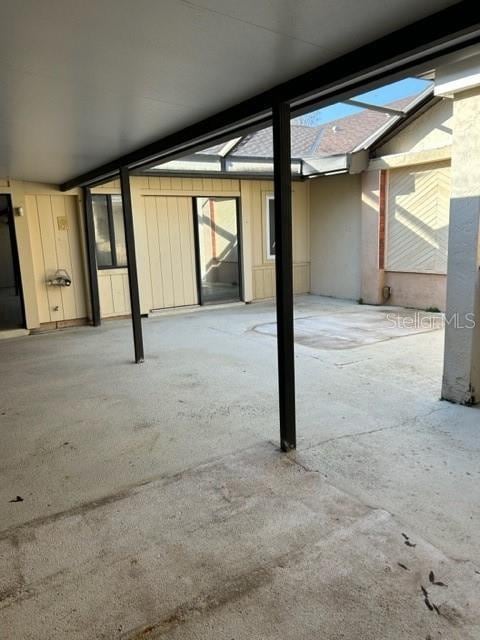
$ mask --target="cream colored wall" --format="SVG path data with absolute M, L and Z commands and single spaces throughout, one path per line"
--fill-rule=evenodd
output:
M 448 170 L 451 154 L 453 118 L 452 101 L 444 98 L 440 103 L 427 111 L 394 137 L 375 151 L 376 157 L 369 162 L 369 171 L 364 174 L 364 209 L 365 231 L 369 230 L 369 234 L 365 233 L 362 241 L 363 261 L 363 273 L 362 296 L 366 302 L 381 303 L 383 286 L 391 286 L 392 294 L 388 303 L 396 305 L 424 309 L 432 306 L 444 311 L 446 302 L 446 276 L 441 274 L 397 271 L 384 271 L 374 267 L 377 260 L 371 240 L 373 233 L 373 218 L 379 195 L 378 191 L 369 187 L 378 182 L 378 169 L 388 169 L 388 177 L 409 174 L 426 176 L 426 183 L 429 179 L 428 169 L 441 167 L 447 177 L 441 181 L 435 180 L 435 200 L 449 201 Z M 389 234 L 393 229 L 387 225 L 392 205 L 390 196 L 390 212 L 388 208 L 388 187 L 387 190 L 386 264 L 388 269 L 389 258 L 388 251 Z M 427 203 L 415 200 L 415 211 L 420 214 L 419 208 L 433 201 L 433 195 L 429 194 Z M 444 223 L 440 223 L 439 229 L 442 236 L 438 241 L 439 245 L 445 242 L 446 228 Z M 378 252 L 378 216 L 375 251 Z M 434 222 L 437 236 L 438 220 Z M 438 270 L 438 266 L 432 266 L 432 271 Z M 430 219 L 427 211 L 423 218 Z M 437 174 L 433 171 L 432 180 Z
M 391 305 L 422 309 L 430 309 L 435 308 L 441 311 L 445 311 L 446 305 L 446 291 L 447 279 L 445 275 L 437 274 L 409 273 L 393 272 L 385 271 L 384 275 L 385 285 L 391 287 L 392 294 L 387 304 Z
M 380 193 L 381 171 L 365 171 L 361 176 L 361 287 L 361 299 L 366 304 L 381 304 L 383 300 L 384 272 L 379 263 L 380 210 Z
M 390 140 L 376 150 L 375 155 L 380 156 L 403 153 L 414 153 L 451 146 L 452 140 L 453 112 L 452 101 L 444 98 L 441 102 L 428 110 Z
M 24 216 L 15 216 L 15 226 L 19 255 L 27 328 L 33 329 L 43 324 L 56 323 L 60 326 L 70 321 L 85 319 L 89 314 L 89 295 L 87 277 L 81 193 L 78 189 L 64 195 L 55 186 L 0 179 L 0 193 L 11 194 L 13 207 L 23 207 Z M 131 181 L 142 314 L 148 313 L 153 306 L 148 246 L 144 218 L 141 214 L 145 196 L 167 196 L 173 198 L 177 196 L 240 196 L 240 186 L 238 181 L 201 178 L 190 179 L 184 178 L 132 177 Z M 122 316 L 130 312 L 127 269 L 98 270 L 99 289 L 102 317 Z M 72 278 L 72 287 L 55 287 L 45 284 L 57 269 L 66 269 Z M 91 190 L 95 193 L 120 193 L 120 181 L 114 181 Z M 66 225 L 59 224 L 58 218 L 65 219 Z
M 444 371 L 442 389 L 442 398 L 464 404 L 478 404 L 480 400 L 480 287 L 479 279 L 480 265 L 480 129 L 480 86 L 478 80 L 478 66 L 473 65 L 470 69 L 470 80 L 475 79 L 475 88 L 461 92 L 461 82 L 457 81 L 457 92 L 454 96 L 454 136 L 452 150 L 451 179 L 451 190 L 447 296 L 446 315 L 449 320 L 456 318 L 457 322 L 449 322 L 445 328 Z M 462 76 L 468 75 L 462 66 Z M 473 317 L 476 322 L 468 323 Z
M 315 294 L 350 299 L 358 299 L 361 294 L 361 240 L 362 198 L 361 175 L 342 175 L 321 177 L 310 181 L 311 251 L 311 292 Z
M 139 199 L 140 207 L 135 209 L 136 228 L 142 228 L 143 234 L 138 238 L 142 245 L 141 251 L 146 253 L 148 270 L 145 278 L 145 272 L 142 268 L 142 278 L 139 283 L 143 304 L 150 310 L 194 305 L 198 303 L 196 283 L 192 199 L 188 197 L 156 196 L 145 195 Z
M 244 297 L 246 301 L 273 297 L 275 290 L 274 262 L 266 258 L 266 195 L 274 192 L 272 181 L 234 180 L 195 178 L 132 177 L 131 183 L 141 306 L 142 313 L 148 313 L 153 307 L 151 291 L 151 267 L 148 249 L 148 233 L 144 215 L 145 207 L 144 198 L 150 195 L 176 197 L 193 196 L 241 197 L 244 287 Z M 309 207 L 308 183 L 294 182 L 293 187 L 293 244 L 294 266 L 294 289 L 296 293 L 308 292 L 310 288 Z M 121 276 L 126 276 L 127 270 L 99 270 L 101 313 L 108 316 L 123 315 L 129 312 L 128 296 L 125 298 L 125 287 L 118 281 Z M 94 189 L 93 193 L 120 193 L 120 184 L 116 181 Z
M 256 180 L 241 180 L 241 195 L 243 230 L 244 264 L 245 281 L 244 286 L 245 297 L 246 301 L 271 298 L 275 296 L 275 266 L 274 261 L 267 258 L 267 213 L 266 206 L 267 196 L 273 194 L 273 182 Z M 292 186 L 293 196 L 293 251 L 294 273 L 294 293 L 305 293 L 310 291 L 310 227 L 309 204 L 309 182 L 294 182 Z
M 102 269 L 97 271 L 101 317 L 105 318 L 128 315 L 130 312 L 130 300 L 129 295 L 128 272 L 126 268 Z
M 378 171 L 369 171 L 360 176 L 332 176 L 311 181 L 311 238 L 312 254 L 311 263 L 312 293 L 355 299 L 360 297 L 367 304 L 382 304 L 383 286 L 391 286 L 392 294 L 387 304 L 425 309 L 434 307 L 444 311 L 446 292 L 446 275 L 436 274 L 391 272 L 380 269 L 378 258 L 380 193 L 379 189 L 380 179 Z
M 23 208 L 24 216 L 14 215 L 16 237 L 17 241 L 27 328 L 34 329 L 45 323 L 60 323 L 86 318 L 88 314 L 87 303 L 88 293 L 84 258 L 83 225 L 78 191 L 62 194 L 55 186 L 5 179 L 0 181 L 0 192 L 11 194 L 13 209 Z M 66 269 L 72 279 L 72 286 L 59 288 L 47 285 L 46 281 L 51 278 L 57 269 Z
M 27 328 L 34 328 L 44 323 L 57 323 L 84 318 L 88 315 L 88 290 L 86 275 L 83 218 L 81 214 L 81 195 L 78 190 L 63 195 L 55 186 L 0 179 L 1 193 L 11 193 L 13 207 L 23 207 L 25 215 L 14 217 L 22 280 Z M 346 183 L 359 185 L 356 177 L 338 176 L 293 184 L 294 288 L 297 293 L 311 291 L 354 298 L 360 295 L 360 249 L 357 243 L 361 233 L 359 209 L 362 205 L 362 195 L 358 193 L 358 205 L 354 206 L 350 187 L 345 191 Z M 142 313 L 149 313 L 153 298 L 149 290 L 150 267 L 145 225 L 140 212 L 146 195 L 177 197 L 182 196 L 242 196 L 242 225 L 244 294 L 246 301 L 273 297 L 275 289 L 274 262 L 266 258 L 266 195 L 274 192 L 271 181 L 246 181 L 200 178 L 132 177 L 132 190 Z M 452 118 L 450 100 L 444 101 L 427 112 L 379 149 L 369 168 L 382 161 L 384 166 L 401 166 L 446 158 L 450 152 Z M 127 269 L 99 270 L 99 286 L 103 316 L 123 315 L 129 312 Z M 59 289 L 47 286 L 46 281 L 58 267 L 67 269 L 73 280 L 72 287 Z M 119 181 L 94 189 L 98 193 L 120 193 Z M 342 239 L 339 252 L 331 250 L 339 219 Z M 398 280 L 404 275 L 398 274 L 391 282 L 404 292 L 405 286 Z M 340 218 L 332 212 L 341 199 Z M 66 228 L 59 229 L 58 218 L 66 218 Z M 339 182 L 336 196 L 330 186 L 335 180 Z M 312 223 L 312 251 L 310 251 L 310 227 Z M 434 298 L 439 301 L 441 286 Z M 310 187 L 313 195 L 310 213 Z M 442 154 L 440 159 L 431 154 Z
M 148 314 L 152 309 L 176 305 L 166 289 L 161 291 L 161 285 L 157 278 L 161 276 L 159 266 L 154 264 L 156 252 L 149 244 L 155 240 L 148 228 L 147 217 L 152 200 L 146 201 L 146 197 L 153 196 L 168 198 L 169 203 L 184 208 L 182 202 L 196 196 L 236 197 L 240 196 L 239 180 L 200 178 L 161 177 L 132 176 L 131 181 L 132 202 L 141 310 L 142 314 Z M 102 317 L 111 317 L 120 316 L 130 313 L 130 306 L 128 290 L 128 270 L 124 269 L 98 270 L 100 303 Z M 92 189 L 92 193 L 120 194 L 119 180 L 117 180 Z M 197 301 L 187 291 L 186 304 L 193 304 Z M 192 231 L 190 227 L 186 232 L 188 239 L 193 242 Z M 181 273 L 182 265 L 178 254 L 178 269 L 175 274 Z M 163 305 L 158 303 L 162 299 L 166 300 Z M 183 300 L 176 300 L 180 305 Z
M 79 204 L 76 196 L 54 193 L 50 194 L 25 194 L 26 213 L 29 218 L 29 223 L 35 278 L 35 285 L 37 297 L 40 324 L 86 318 L 87 314 L 85 277 L 81 247 L 81 233 Z M 53 278 L 58 269 L 67 270 L 73 283 L 68 287 L 48 286 L 45 281 Z
M 389 304 L 423 309 L 434 308 L 446 310 L 446 262 L 448 223 L 448 206 L 450 194 L 449 171 L 452 138 L 453 116 L 452 100 L 444 99 L 440 103 L 422 115 L 377 151 L 391 166 L 388 175 L 386 235 L 384 284 L 392 289 Z M 395 232 L 392 226 L 395 203 L 402 206 L 408 219 L 404 221 L 411 230 L 409 236 L 399 240 L 395 245 Z M 390 265 L 401 263 L 406 250 L 413 251 L 409 269 L 388 270 Z M 422 246 L 431 248 L 429 254 L 423 258 L 419 253 Z M 393 201 L 392 185 L 400 189 L 400 195 Z M 401 178 L 413 182 L 409 192 Z M 437 159 L 443 161 L 431 163 Z M 424 273 L 430 271 L 438 273 Z

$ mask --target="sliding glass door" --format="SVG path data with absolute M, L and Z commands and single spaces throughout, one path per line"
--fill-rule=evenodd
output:
M 239 221 L 237 199 L 233 198 L 197 197 L 196 206 L 198 229 L 198 242 L 199 280 L 201 300 L 202 304 L 217 303 L 241 300 L 238 227 Z

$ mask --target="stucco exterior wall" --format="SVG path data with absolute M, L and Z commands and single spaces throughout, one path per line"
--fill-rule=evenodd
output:
M 445 330 L 445 353 L 442 397 L 458 403 L 469 404 L 480 402 L 480 206 L 480 129 L 478 125 L 480 118 L 480 87 L 454 95 L 454 134 L 452 152 L 448 274 L 447 301 L 447 318 L 456 318 L 456 322 L 448 323 Z
M 387 142 L 376 150 L 375 155 L 380 156 L 404 153 L 413 153 L 446 147 L 452 144 L 453 109 L 451 100 L 443 99 L 440 103 L 429 109 Z
M 446 270 L 435 263 L 420 271 L 433 271 L 434 273 L 417 272 L 415 264 L 428 263 L 422 256 L 412 255 L 411 268 L 404 270 L 388 270 L 389 262 L 395 262 L 388 251 L 393 250 L 392 237 L 393 194 L 389 189 L 399 175 L 423 176 L 424 180 L 410 187 L 414 205 L 413 209 L 403 213 L 409 218 L 409 238 L 400 238 L 397 251 L 404 258 L 405 247 L 415 239 L 412 235 L 417 227 L 423 229 L 419 234 L 419 239 L 414 248 L 423 246 L 420 240 L 426 232 L 428 242 L 432 247 L 445 243 L 448 221 L 433 219 L 439 201 L 449 203 L 449 169 L 452 143 L 453 109 L 451 100 L 444 99 L 431 108 L 383 145 L 376 149 L 374 158 L 370 161 L 369 170 L 364 177 L 364 220 L 368 217 L 368 210 L 374 211 L 379 193 L 368 188 L 369 183 L 376 184 L 379 169 L 387 170 L 385 271 L 375 269 L 373 258 L 372 235 L 373 214 L 368 218 L 370 233 L 365 235 L 362 244 L 364 254 L 363 265 L 363 297 L 366 302 L 383 302 L 383 286 L 390 286 L 392 293 L 388 303 L 396 305 L 423 309 L 433 307 L 444 310 L 446 306 L 446 276 L 440 272 Z M 417 188 L 424 191 L 423 195 L 414 193 Z M 437 179 L 440 171 L 442 180 Z M 406 192 L 400 191 L 404 198 Z
M 446 305 L 446 290 L 447 280 L 446 275 L 438 274 L 406 273 L 384 271 L 384 285 L 390 287 L 392 292 L 387 304 L 406 307 L 422 309 L 437 309 L 441 311 L 445 311 Z
M 380 171 L 365 171 L 361 177 L 361 297 L 363 302 L 367 304 L 381 304 L 383 300 L 384 272 L 379 263 L 380 212 Z
M 310 181 L 311 284 L 311 292 L 315 294 L 350 299 L 358 299 L 361 294 L 361 175 L 339 175 L 319 178 Z

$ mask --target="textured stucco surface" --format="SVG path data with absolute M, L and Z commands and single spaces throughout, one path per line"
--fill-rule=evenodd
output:
M 361 175 L 340 175 L 338 176 L 328 176 L 310 181 L 310 244 L 311 292 L 315 294 L 355 300 L 361 296 L 361 274 L 360 269 L 362 244 L 361 229 Z
M 391 296 L 388 302 L 393 305 L 407 307 L 411 307 L 423 309 L 435 308 L 443 312 L 446 307 L 446 289 L 447 279 L 446 275 L 440 274 L 413 273 L 393 272 L 385 271 L 385 285 L 391 286 Z
M 454 319 L 445 331 L 445 361 L 442 397 L 455 402 L 468 404 L 480 401 L 480 310 L 480 283 L 479 278 L 480 254 L 480 131 L 478 124 L 480 117 L 480 90 L 476 89 L 462 93 L 455 97 L 453 109 L 454 127 L 451 172 L 451 201 L 450 212 L 447 299 L 447 317 Z M 471 321 L 472 317 L 475 321 L 475 327 Z
M 380 171 L 367 171 L 362 174 L 361 181 L 362 190 L 361 197 L 361 297 L 366 304 L 381 304 L 383 300 L 384 270 L 379 268 L 379 226 L 380 204 Z
M 452 126 L 453 122 L 452 107 L 452 101 L 449 99 L 443 99 L 442 101 L 429 110 L 424 114 L 414 120 L 411 124 L 401 131 L 390 140 L 376 150 L 376 156 L 380 156 L 403 153 L 413 153 L 427 150 L 448 147 L 452 142 Z

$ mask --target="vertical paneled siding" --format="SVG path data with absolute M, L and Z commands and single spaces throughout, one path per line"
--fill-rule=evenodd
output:
M 249 236 L 250 254 L 245 257 L 245 269 L 250 265 L 252 294 L 253 299 L 263 299 L 275 297 L 275 270 L 274 261 L 267 258 L 267 196 L 273 194 L 273 182 L 269 181 L 247 180 L 241 180 L 242 213 L 248 225 L 247 232 Z M 294 293 L 307 293 L 310 289 L 310 262 L 309 229 L 310 220 L 309 211 L 309 184 L 305 182 L 295 182 L 292 187 L 293 193 L 293 250 L 294 272 Z
M 142 227 L 142 232 L 137 236 L 148 259 L 143 261 L 139 270 L 143 300 L 149 309 L 158 309 L 198 304 L 196 285 L 192 202 L 191 198 L 168 196 L 142 196 L 142 207 L 136 210 L 137 228 Z
M 223 179 L 146 176 L 132 176 L 131 183 L 141 310 L 143 314 L 158 309 L 197 304 L 194 255 L 192 198 L 196 196 L 240 196 L 240 185 L 238 180 Z M 127 268 L 126 269 L 98 270 L 101 313 L 104 318 L 128 314 L 130 310 L 128 291 Z M 120 193 L 120 184 L 117 180 L 93 189 L 93 193 Z
M 35 287 L 40 323 L 57 322 L 87 318 L 87 293 L 82 248 L 82 230 L 78 200 L 76 196 L 44 193 L 36 195 L 26 194 L 25 199 L 26 214 L 29 221 L 29 228 L 34 267 Z M 71 287 L 48 286 L 47 281 L 52 278 L 59 269 L 66 269 L 72 280 Z
M 120 269 L 103 269 L 97 271 L 98 278 L 100 305 L 101 316 L 106 318 L 110 317 L 126 315 L 130 313 L 129 284 L 128 286 L 128 273 L 125 267 Z
M 226 179 L 135 176 L 131 179 L 141 304 L 142 313 L 148 313 L 153 309 L 197 303 L 194 262 L 192 198 L 196 196 L 241 197 L 242 215 L 244 283 L 246 300 L 270 298 L 275 294 L 274 263 L 266 258 L 266 224 L 265 197 L 274 190 L 271 181 L 243 181 Z M 61 194 L 52 186 L 18 182 L 13 185 L 4 179 L 5 191 L 13 194 L 14 206 L 23 205 L 27 216 L 15 218 L 19 231 L 25 226 L 25 239 L 21 235 L 19 245 L 27 313 L 27 326 L 83 319 L 88 316 L 88 290 L 85 267 L 83 222 L 79 204 L 79 194 Z M 297 293 L 310 291 L 308 211 L 308 183 L 295 183 L 293 187 L 294 229 L 294 286 Z M 103 317 L 125 316 L 130 312 L 127 269 L 98 269 L 101 312 Z M 66 269 L 72 278 L 71 288 L 46 285 L 57 269 Z M 120 193 L 119 181 L 94 188 L 93 193 Z M 31 262 L 30 276 L 25 266 L 26 251 Z
M 134 176 L 131 180 L 141 307 L 141 311 L 146 314 L 153 310 L 197 303 L 195 277 L 191 199 L 196 196 L 241 196 L 243 233 L 243 259 L 245 294 L 246 300 L 272 298 L 275 293 L 274 262 L 266 258 L 266 196 L 274 192 L 272 181 L 195 178 Z M 309 204 L 309 183 L 296 182 L 293 186 L 293 232 L 294 288 L 296 294 L 310 291 Z M 126 269 L 98 270 L 101 311 L 104 318 L 129 314 L 129 305 Z M 92 190 L 96 193 L 119 193 L 121 188 L 117 180 Z

